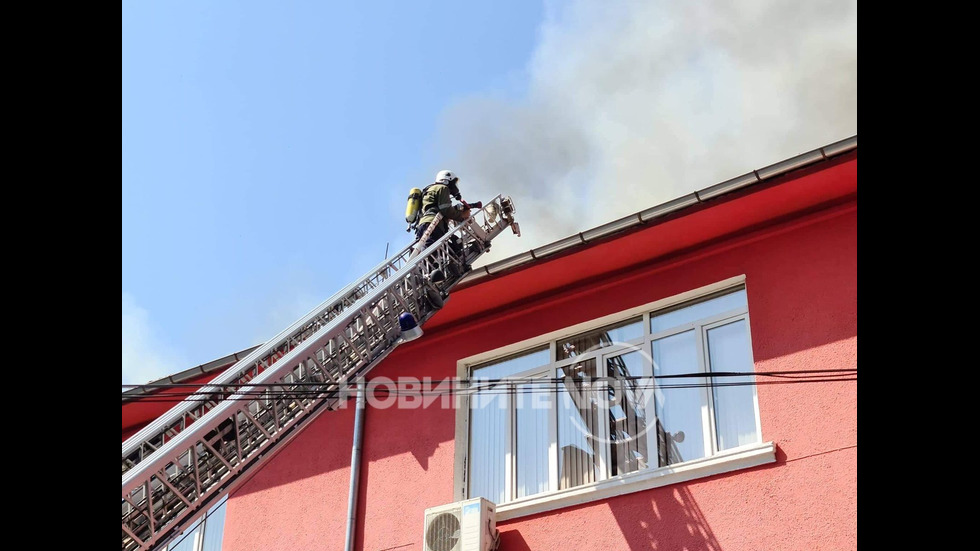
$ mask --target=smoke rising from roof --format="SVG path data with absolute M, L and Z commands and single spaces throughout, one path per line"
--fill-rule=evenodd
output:
M 490 262 L 533 248 L 756 169 L 857 134 L 857 25 L 856 0 L 829 0 L 806 2 L 771 0 L 746 1 L 661 2 L 574 0 L 547 4 L 536 50 L 527 68 L 530 83 L 526 97 L 516 101 L 484 96 L 463 98 L 444 112 L 439 134 L 441 149 L 449 153 L 448 165 L 459 174 L 464 197 L 481 201 L 500 193 L 514 198 L 523 237 L 495 239 L 493 253 L 482 258 Z

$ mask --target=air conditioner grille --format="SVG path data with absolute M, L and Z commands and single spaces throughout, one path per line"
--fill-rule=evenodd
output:
M 435 515 L 429 524 L 426 535 L 426 542 L 429 551 L 456 551 L 458 543 L 460 539 L 460 522 L 458 518 L 455 514 L 449 512 L 446 512 Z

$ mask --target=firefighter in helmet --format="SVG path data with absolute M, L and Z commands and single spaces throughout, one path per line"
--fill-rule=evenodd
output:
M 422 190 L 420 217 L 416 231 L 416 240 L 420 239 L 435 218 L 438 212 L 443 216 L 422 247 L 428 247 L 448 231 L 448 221 L 452 220 L 458 223 L 470 217 L 470 209 L 464 204 L 453 205 L 452 200 L 462 201 L 458 186 L 458 177 L 452 171 L 442 170 L 437 174 L 434 182 Z

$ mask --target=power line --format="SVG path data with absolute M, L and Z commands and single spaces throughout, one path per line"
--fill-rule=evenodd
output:
M 362 387 L 373 393 L 383 392 L 387 395 L 419 397 L 460 394 L 471 395 L 558 393 L 567 392 L 569 386 L 577 392 L 630 391 L 728 387 L 856 381 L 856 369 L 814 370 L 808 372 L 776 372 L 762 373 L 738 372 L 682 374 L 658 376 L 599 377 L 586 379 L 563 378 L 511 379 L 445 379 L 441 381 L 415 381 L 409 383 L 412 388 L 406 388 L 404 380 L 368 381 Z M 203 396 L 193 391 L 175 392 L 162 392 L 135 398 L 135 401 L 146 403 L 188 401 L 194 402 L 221 401 L 249 401 L 253 400 L 354 397 L 358 387 L 356 383 L 338 389 L 332 383 L 283 383 L 223 385 L 233 387 L 255 386 L 264 388 L 230 390 L 226 393 L 214 392 Z M 744 377 L 753 375 L 763 375 L 782 379 L 773 381 L 745 381 L 725 382 L 711 380 L 715 378 Z M 678 383 L 652 383 L 651 379 L 689 378 L 704 378 L 706 382 Z M 198 387 L 202 385 L 161 385 L 162 390 L 178 387 Z M 303 387 L 329 387 L 325 388 L 307 388 Z M 631 381 L 645 381 L 627 384 Z M 418 382 L 420 388 L 413 388 Z
M 757 371 L 735 372 L 697 372 L 663 375 L 638 375 L 624 376 L 594 377 L 595 379 L 606 378 L 614 378 L 618 380 L 660 379 L 675 378 L 712 377 L 763 376 L 787 376 L 812 375 L 834 373 L 855 373 L 857 368 L 845 369 Z M 329 384 L 329 382 L 315 382 L 297 381 L 293 382 L 258 383 L 254 382 L 226 383 L 154 383 L 121 385 L 128 388 L 195 388 L 212 387 L 231 388 L 247 386 L 264 387 L 274 387 L 291 385 L 298 386 L 311 386 Z M 481 383 L 512 382 L 520 382 L 530 380 L 526 378 L 488 378 L 479 377 L 467 379 L 448 378 L 441 381 L 458 381 L 462 383 L 477 381 Z M 567 377 L 541 378 L 532 379 L 534 381 L 562 381 Z M 350 384 L 375 384 L 376 379 Z M 419 381 L 432 381 L 428 378 L 412 378 Z

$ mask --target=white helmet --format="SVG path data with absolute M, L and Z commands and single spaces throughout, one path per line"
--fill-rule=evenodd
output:
M 459 179 L 452 171 L 446 170 L 441 170 L 437 175 L 435 179 L 436 182 L 443 182 L 448 184 L 450 183 L 454 183 Z

